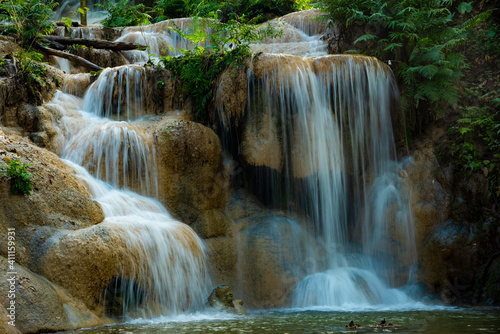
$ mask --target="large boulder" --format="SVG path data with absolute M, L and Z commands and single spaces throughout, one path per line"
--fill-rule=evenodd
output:
M 316 267 L 320 248 L 315 241 L 305 230 L 298 221 L 283 216 L 269 214 L 262 216 L 253 216 L 238 221 L 242 228 L 237 237 L 239 248 L 238 258 L 240 261 L 238 265 L 241 272 L 241 286 L 245 288 L 239 293 L 248 305 L 253 308 L 278 308 L 290 305 L 292 294 L 298 282 L 310 272 L 310 265 Z
M 7 136 L 0 128 L 0 165 L 5 166 L 7 160 L 19 159 L 22 164 L 30 164 L 27 171 L 33 175 L 30 177 L 33 188 L 30 196 L 24 195 L 11 195 L 11 181 L 9 176 L 0 175 L 0 240 L 0 255 L 6 256 L 7 227 L 16 228 L 16 238 L 18 250 L 16 261 L 32 270 L 36 265 L 35 257 L 38 249 L 52 234 L 79 229 L 100 223 L 105 217 L 99 204 L 91 199 L 85 182 L 76 176 L 73 169 L 60 160 L 55 154 L 32 145 L 25 138 L 21 138 L 13 134 Z
M 259 203 L 254 196 L 243 190 L 234 192 L 225 211 L 232 223 L 232 235 L 218 236 L 205 239 L 210 266 L 212 279 L 217 283 L 231 286 L 237 295 L 242 297 L 246 306 L 253 308 L 268 308 L 285 307 L 290 305 L 292 293 L 298 282 L 318 266 L 322 248 L 306 230 L 306 223 L 300 218 L 278 210 L 268 210 Z
M 435 143 L 446 142 L 442 128 L 431 128 L 427 134 L 428 140 L 416 143 L 412 158 L 406 168 L 406 185 L 411 196 L 415 227 L 419 266 L 418 280 L 426 285 L 429 292 L 438 295 L 447 304 L 468 304 L 472 303 L 491 304 L 499 304 L 498 284 L 492 283 L 499 274 L 498 268 L 495 264 L 500 256 L 500 252 L 496 251 L 500 244 L 500 229 L 499 220 L 483 208 L 491 206 L 488 196 L 488 183 L 484 172 L 466 174 L 451 163 L 446 147 Z
M 104 324 L 102 320 L 93 313 L 88 310 L 82 302 L 75 299 L 66 291 L 48 281 L 44 278 L 19 265 L 15 265 L 11 268 L 6 258 L 0 256 L 0 289 L 2 309 L 0 315 L 2 333 L 19 333 L 17 330 L 23 333 L 35 333 L 51 331 L 60 331 L 99 326 Z M 9 321 L 15 320 L 15 327 L 2 328 L 5 324 L 3 320 L 7 315 L 11 315 L 9 308 L 13 309 L 15 307 L 14 317 L 8 317 Z M 15 295 L 14 299 L 7 297 L 11 292 Z M 72 280 L 72 277 L 67 277 L 67 280 Z M 7 273 L 16 272 L 12 275 Z M 16 302 L 11 305 L 11 301 Z M 8 310 L 8 314 L 4 313 Z
M 174 215 L 187 223 L 194 223 L 200 214 L 211 210 L 224 209 L 227 201 L 226 197 L 228 185 L 222 162 L 220 141 L 216 134 L 210 129 L 198 123 L 181 119 L 167 119 L 160 121 L 154 134 L 157 150 L 158 180 L 160 199 L 170 210 Z
M 127 269 L 124 265 L 124 257 L 127 252 L 125 240 L 115 228 L 106 224 L 101 224 L 69 233 L 65 232 L 56 234 L 46 240 L 43 247 L 40 251 L 41 255 L 37 260 L 39 264 L 38 269 L 41 274 L 51 281 L 65 288 L 74 296 L 85 303 L 90 309 L 98 314 L 103 313 L 103 294 L 106 288 L 115 277 L 127 274 Z

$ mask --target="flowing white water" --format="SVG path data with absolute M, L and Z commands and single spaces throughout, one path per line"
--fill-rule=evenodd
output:
M 405 294 L 389 287 L 395 282 L 398 268 L 403 264 L 410 266 L 416 259 L 412 221 L 408 206 L 408 197 L 404 192 L 395 154 L 390 113 L 391 101 L 396 93 L 393 74 L 377 60 L 365 57 L 331 56 L 308 58 L 269 56 L 269 65 L 255 65 L 255 76 L 249 75 L 251 91 L 248 108 L 251 113 L 263 108 L 280 119 L 284 161 L 283 174 L 286 196 L 294 198 L 297 204 L 313 222 L 317 239 L 326 247 L 328 262 L 324 272 L 311 272 L 295 289 L 293 307 L 306 307 L 314 305 L 343 306 L 354 303 L 367 304 L 400 303 L 410 300 Z M 283 196 L 275 192 L 274 196 Z
M 143 88 L 145 85 L 145 69 L 141 66 L 127 66 L 129 65 L 112 68 L 107 68 L 100 74 L 98 79 L 91 85 L 85 95 L 83 110 L 87 111 L 101 117 L 111 118 L 115 119 L 128 121 L 137 119 L 144 116 L 144 99 Z
M 173 219 L 164 207 L 158 201 L 121 188 L 136 190 L 148 196 L 157 196 L 155 153 L 148 135 L 134 124 L 102 118 L 102 115 L 115 115 L 129 119 L 143 114 L 140 108 L 142 72 L 133 67 L 122 67 L 102 74 L 99 80 L 89 87 L 84 100 L 66 93 L 58 92 L 49 106 L 62 114 L 59 123 L 59 132 L 63 145 L 62 156 L 75 170 L 78 176 L 85 180 L 94 199 L 101 204 L 105 215 L 104 224 L 125 241 L 128 252 L 123 263 L 123 272 L 114 282 L 110 282 L 111 289 L 123 299 L 123 313 L 141 316 L 153 316 L 173 314 L 202 307 L 211 286 L 206 269 L 203 241 L 188 226 Z M 120 103 L 113 109 L 107 105 L 113 95 L 119 100 L 124 99 L 126 112 L 121 113 Z M 126 87 L 114 93 L 115 86 L 109 83 L 108 79 L 112 82 L 117 79 L 118 87 Z

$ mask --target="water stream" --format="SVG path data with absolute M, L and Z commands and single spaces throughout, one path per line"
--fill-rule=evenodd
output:
M 124 113 L 131 122 L 117 121 L 102 117 L 110 110 L 101 108 L 109 98 L 103 91 L 108 92 L 113 89 L 113 78 L 103 83 L 109 77 L 105 75 L 89 87 L 83 99 L 59 91 L 52 102 L 53 107 L 57 107 L 64 114 L 58 125 L 63 148 L 61 156 L 67 164 L 74 168 L 78 176 L 86 181 L 92 196 L 103 208 L 105 219 L 103 223 L 111 233 L 115 233 L 125 240 L 128 254 L 122 265 L 122 274 L 114 282 L 113 292 L 123 297 L 123 314 L 148 317 L 185 312 L 202 308 L 211 284 L 206 268 L 203 242 L 189 226 L 175 220 L 156 199 L 158 193 L 157 186 L 155 152 L 150 139 L 142 129 L 134 125 L 132 115 L 143 116 L 132 113 Z M 125 76 L 134 69 L 125 67 L 118 71 L 118 77 Z M 123 99 L 130 99 L 138 96 L 131 97 L 127 89 Z M 117 118 L 121 115 L 118 107 Z

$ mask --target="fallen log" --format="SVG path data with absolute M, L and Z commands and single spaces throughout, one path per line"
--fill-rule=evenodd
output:
M 60 26 L 65 27 L 67 26 L 65 22 L 60 21 L 56 21 L 55 24 L 56 26 Z M 82 26 L 79 22 L 75 21 L 72 21 L 71 24 L 72 27 L 80 27 Z
M 145 48 L 145 46 L 137 44 L 126 42 L 117 42 L 102 40 L 98 40 L 79 38 L 70 38 L 66 37 L 54 36 L 50 35 L 43 38 L 50 42 L 55 42 L 64 45 L 70 45 L 77 44 L 98 49 L 106 49 L 114 51 L 121 51 L 134 50 L 142 48 Z
M 62 51 L 57 50 L 44 46 L 39 43 L 36 43 L 36 47 L 40 50 L 47 54 L 67 59 L 74 62 L 78 63 L 87 67 L 94 71 L 99 71 L 103 69 L 103 68 L 81 57 Z

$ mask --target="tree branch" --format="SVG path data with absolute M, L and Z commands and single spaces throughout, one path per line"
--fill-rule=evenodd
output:
M 98 49 L 106 49 L 114 51 L 120 51 L 135 50 L 139 48 L 144 48 L 146 47 L 138 44 L 123 42 L 115 42 L 103 40 L 98 40 L 79 38 L 71 38 L 49 35 L 51 36 L 45 36 L 44 39 L 50 42 L 55 42 L 64 45 L 70 45 L 77 44 Z
M 57 50 L 47 47 L 44 46 L 39 43 L 36 43 L 36 47 L 45 53 L 51 55 L 61 57 L 83 65 L 89 68 L 94 71 L 99 71 L 103 69 L 103 68 L 81 57 L 62 51 Z

